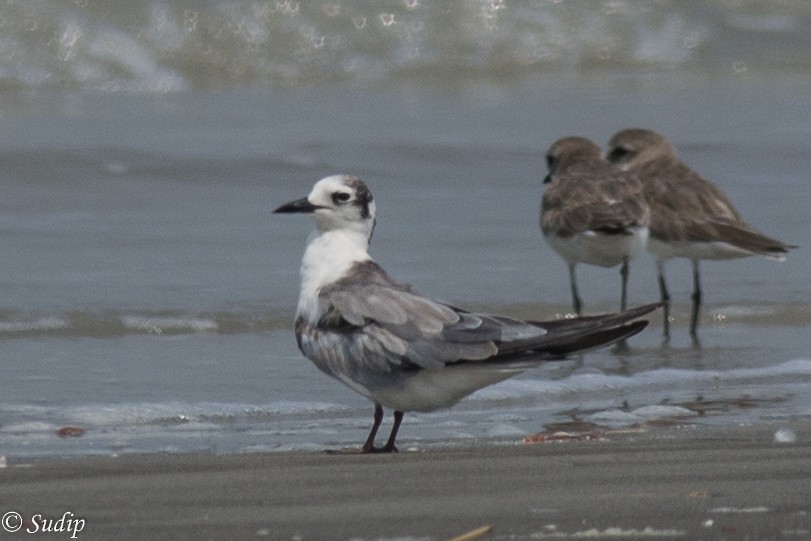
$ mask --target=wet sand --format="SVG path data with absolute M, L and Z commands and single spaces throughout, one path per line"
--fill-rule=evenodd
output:
M 661 538 L 674 539 L 811 539 L 811 421 L 745 427 L 673 427 L 609 434 L 605 440 L 534 444 L 475 443 L 462 448 L 425 445 L 393 455 L 305 452 L 237 455 L 166 454 L 23 461 L 9 457 L 7 467 L 0 470 L 0 512 L 18 511 L 25 520 L 21 531 L 2 539 L 27 539 L 24 529 L 42 528 L 42 517 L 86 520 L 76 539 L 133 540 L 241 540 L 448 539 L 490 524 L 493 530 L 477 539 Z M 791 428 L 798 437 L 795 443 L 778 443 L 773 436 L 779 428 Z M 70 539 L 70 531 L 49 533 L 47 539 Z

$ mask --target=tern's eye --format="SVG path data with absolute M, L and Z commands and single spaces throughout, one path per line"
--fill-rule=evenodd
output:
M 332 194 L 332 199 L 335 204 L 344 204 L 348 202 L 351 198 L 351 194 L 344 192 L 336 192 Z

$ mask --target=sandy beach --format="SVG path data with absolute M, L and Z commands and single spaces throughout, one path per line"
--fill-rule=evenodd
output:
M 66 530 L 47 533 L 48 538 L 123 540 L 245 540 L 451 539 L 486 525 L 493 528 L 479 539 L 669 538 L 673 539 L 811 539 L 811 422 L 722 428 L 686 426 L 610 433 L 600 440 L 534 444 L 482 442 L 463 447 L 423 446 L 388 455 L 308 452 L 239 455 L 163 454 L 19 461 L 9 457 L 7 467 L 0 471 L 0 508 L 7 517 L 11 510 L 24 520 L 19 531 L 3 539 L 21 539 L 45 527 L 44 519 L 67 519 L 49 525 Z M 778 429 L 790 429 L 797 437 L 793 443 L 774 440 Z
M 41 0 L 0 3 L 0 475 L 0 540 L 434 541 L 552 539 L 811 540 L 811 305 L 809 231 L 811 148 L 811 13 L 808 2 L 631 0 L 607 2 L 268 0 L 129 0 L 122 2 Z M 781 264 L 759 256 L 702 263 L 700 345 L 688 335 L 694 273 L 689 259 L 668 262 L 667 280 L 672 298 L 672 341 L 662 341 L 662 313 L 622 351 L 607 349 L 540 367 L 475 393 L 449 410 L 407 414 L 393 457 L 324 450 L 362 444 L 373 414 L 369 401 L 321 372 L 299 352 L 294 334 L 302 255 L 312 222 L 272 215 L 273 208 L 307 194 L 316 180 L 332 174 L 357 174 L 373 191 L 378 211 L 371 256 L 395 278 L 430 296 L 469 310 L 531 320 L 558 319 L 572 312 L 568 265 L 544 239 L 538 224 L 549 147 L 560 138 L 577 134 L 605 148 L 614 133 L 632 127 L 654 129 L 673 143 L 681 160 L 725 192 L 748 224 L 797 248 Z M 578 264 L 577 279 L 586 314 L 613 312 L 619 308 L 619 270 Z M 656 260 L 643 253 L 631 265 L 628 302 L 633 307 L 660 299 Z M 528 444 L 523 436 L 554 429 L 601 431 L 596 438 Z M 780 429 L 792 429 L 797 441 L 774 441 Z

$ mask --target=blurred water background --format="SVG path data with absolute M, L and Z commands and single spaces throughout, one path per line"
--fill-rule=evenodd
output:
M 546 148 L 558 137 L 583 134 L 603 145 L 615 131 L 637 125 L 667 134 L 690 165 L 723 188 L 749 222 L 786 242 L 801 245 L 783 264 L 758 258 L 703 264 L 705 298 L 700 349 L 692 346 L 686 330 L 691 280 L 687 261 L 668 265 L 674 308 L 674 339 L 663 346 L 658 314 L 625 354 L 603 351 L 533 372 L 479 392 L 449 411 L 405 416 L 402 445 L 513 440 L 550 428 L 648 427 L 661 424 L 779 423 L 811 416 L 811 287 L 808 280 L 811 131 L 811 4 L 801 0 L 613 1 L 409 0 L 361 1 L 7 0 L 0 9 L 0 455 L 49 456 L 165 451 L 235 452 L 339 447 L 361 443 L 371 420 L 371 403 L 321 374 L 297 352 L 292 332 L 299 261 L 311 222 L 270 214 L 277 205 L 306 195 L 315 180 L 333 173 L 354 173 L 367 181 L 379 205 L 372 255 L 395 277 L 459 306 L 537 319 L 560 317 L 570 309 L 567 268 L 540 237 L 537 221 Z M 580 289 L 589 313 L 618 309 L 619 272 L 580 266 Z M 654 266 L 645 254 L 632 265 L 630 299 L 635 305 L 658 299 Z M 56 437 L 66 425 L 86 431 L 78 438 Z

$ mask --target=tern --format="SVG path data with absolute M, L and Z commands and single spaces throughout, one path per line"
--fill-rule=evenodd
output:
M 295 334 L 299 348 L 319 369 L 374 402 L 374 421 L 362 452 L 396 452 L 395 442 L 405 411 L 429 411 L 449 407 L 476 390 L 508 378 L 547 361 L 621 341 L 641 331 L 648 323 L 639 317 L 654 310 L 658 304 L 640 307 L 623 313 L 543 322 L 523 321 L 503 316 L 472 313 L 418 293 L 412 286 L 393 280 L 369 255 L 369 245 L 376 220 L 375 202 L 366 184 L 352 175 L 332 175 L 317 182 L 307 197 L 279 206 L 274 213 L 306 213 L 314 216 L 316 227 L 309 239 L 301 265 L 301 286 L 295 321 Z M 384 415 L 384 407 L 395 411 L 391 432 L 384 446 L 375 446 L 375 439 Z

